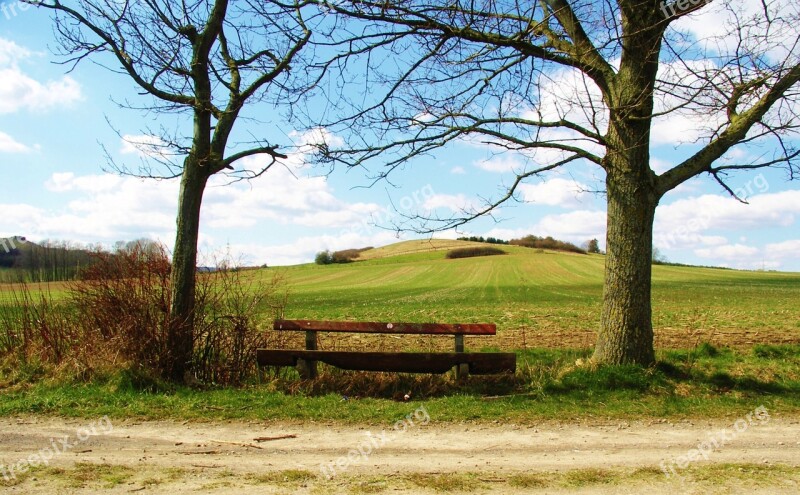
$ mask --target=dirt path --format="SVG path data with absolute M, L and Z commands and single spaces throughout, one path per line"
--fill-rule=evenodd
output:
M 35 417 L 0 419 L 0 486 L 5 493 L 310 493 L 499 493 L 645 493 L 649 495 L 685 493 L 800 493 L 800 419 L 742 414 L 741 422 L 721 421 L 569 424 L 552 423 L 533 425 L 465 424 L 438 424 L 419 408 L 397 425 L 364 425 L 264 423 L 198 423 L 67 420 Z M 667 478 L 658 467 L 665 460 L 684 480 L 675 475 Z M 27 469 L 42 459 L 30 455 L 49 457 L 47 465 Z M 705 440 L 704 452 L 689 453 Z M 699 459 L 681 467 L 689 455 Z

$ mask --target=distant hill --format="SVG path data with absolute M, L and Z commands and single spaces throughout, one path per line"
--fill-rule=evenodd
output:
M 414 240 L 398 242 L 384 247 L 370 249 L 361 253 L 359 260 L 371 260 L 411 254 L 451 250 L 452 249 L 477 246 L 486 246 L 482 243 L 467 241 L 444 239 L 426 239 L 422 240 Z

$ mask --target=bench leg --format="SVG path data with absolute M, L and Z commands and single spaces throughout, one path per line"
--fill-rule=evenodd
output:
M 297 369 L 302 379 L 315 379 L 317 376 L 317 362 L 303 359 L 298 359 L 297 365 Z M 317 331 L 306 331 L 306 350 L 317 350 Z
M 456 380 L 461 380 L 467 377 L 469 372 L 469 366 L 466 364 L 460 364 L 455 367 L 455 376 Z M 464 352 L 464 334 L 456 334 L 455 337 L 455 352 L 460 353 Z

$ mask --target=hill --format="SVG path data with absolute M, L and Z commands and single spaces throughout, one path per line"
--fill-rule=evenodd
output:
M 365 261 L 343 265 L 305 265 L 283 268 L 292 291 L 287 314 L 288 318 L 463 322 L 496 322 L 502 335 L 484 342 L 506 348 L 510 338 L 516 345 L 592 346 L 599 325 L 604 263 L 604 256 L 544 251 L 514 246 L 498 246 L 509 255 L 449 260 L 444 257 L 447 249 L 482 244 L 450 240 L 424 240 L 403 242 L 364 252 Z M 691 347 L 702 341 L 739 345 L 757 342 L 800 342 L 800 307 L 793 303 L 800 297 L 800 274 L 725 270 L 697 267 L 653 266 L 653 300 L 657 345 Z

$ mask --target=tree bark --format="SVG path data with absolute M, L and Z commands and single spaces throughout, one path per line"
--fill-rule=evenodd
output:
M 651 304 L 651 280 L 653 224 L 658 197 L 649 180 L 634 173 L 608 173 L 607 180 L 608 209 L 607 218 L 607 249 L 601 325 L 593 360 L 605 364 L 637 364 L 648 366 L 655 362 Z
M 172 289 L 170 320 L 167 339 L 170 361 L 167 365 L 167 375 L 175 381 L 182 381 L 191 364 L 194 344 L 195 290 L 197 259 L 197 246 L 199 234 L 200 215 L 202 198 L 208 177 L 191 155 L 186 159 L 181 181 L 177 219 L 177 227 L 173 258 L 171 280 Z

